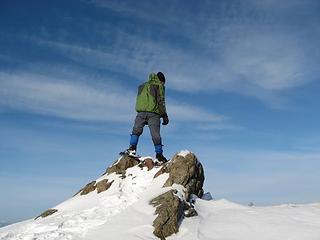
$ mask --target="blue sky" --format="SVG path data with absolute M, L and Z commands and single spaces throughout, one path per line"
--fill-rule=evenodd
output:
M 117 158 L 117 153 L 127 147 L 135 113 L 134 106 L 137 86 L 146 80 L 149 72 L 163 71 L 166 75 L 167 108 L 171 124 L 162 128 L 165 155 L 170 158 L 178 150 L 189 149 L 195 153 L 206 167 L 206 191 L 210 191 L 214 198 L 223 198 L 245 204 L 252 202 L 258 205 L 316 202 L 320 201 L 319 183 L 320 153 L 320 114 L 319 109 L 320 71 L 318 66 L 320 61 L 320 1 L 277 1 L 273 0 L 215 1 L 106 1 L 102 0 L 80 1 L 8 1 L 0 2 L 0 191 L 0 215 L 3 221 L 16 221 L 32 217 L 71 196 L 86 183 L 98 176 Z M 153 155 L 153 145 L 147 128 L 138 146 L 141 155 Z

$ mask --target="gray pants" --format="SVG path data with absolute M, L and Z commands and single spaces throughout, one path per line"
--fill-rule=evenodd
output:
M 132 133 L 134 135 L 140 136 L 143 132 L 144 125 L 148 125 L 152 138 L 153 142 L 155 146 L 159 145 L 163 145 L 162 144 L 160 133 L 160 115 L 155 113 L 147 112 L 138 112 L 137 116 L 136 116 Z

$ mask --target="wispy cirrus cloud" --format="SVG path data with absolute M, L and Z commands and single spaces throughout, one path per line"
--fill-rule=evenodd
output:
M 41 114 L 67 118 L 70 119 L 92 121 L 90 120 L 101 121 L 105 120 L 116 121 L 127 121 L 129 115 L 128 110 L 132 108 L 132 102 L 130 98 L 130 93 L 123 94 L 120 89 L 113 88 L 109 86 L 104 90 L 79 83 L 75 83 L 40 75 L 27 73 L 12 74 L 0 73 L 1 85 L 0 93 L 1 97 L 0 103 L 4 106 L 24 111 L 28 111 Z
M 235 92 L 258 98 L 270 105 L 275 106 L 281 103 L 281 92 L 303 85 L 313 80 L 311 75 L 317 73 L 313 63 L 308 64 L 307 52 L 299 46 L 299 42 L 292 37 L 273 33 L 253 33 L 240 37 L 233 37 L 234 33 L 230 30 L 231 35 L 223 40 L 227 43 L 219 49 L 214 49 L 213 58 L 179 50 L 166 45 L 144 40 L 134 35 L 136 45 L 114 45 L 111 49 L 103 47 L 97 48 L 85 47 L 72 44 L 41 40 L 36 40 L 39 44 L 56 49 L 67 58 L 79 63 L 94 67 L 121 72 L 124 68 L 132 76 L 142 76 L 151 71 L 161 70 L 165 72 L 168 78 L 168 87 L 182 92 L 205 92 L 222 90 L 229 92 Z M 128 34 L 128 38 L 133 37 Z
M 189 122 L 193 122 L 193 121 L 205 123 L 206 122 L 223 122 L 227 119 L 224 115 L 214 114 L 208 111 L 206 111 L 202 108 L 198 106 L 194 105 L 191 105 L 183 103 L 178 103 L 178 102 L 174 100 L 170 101 L 171 99 L 169 98 L 168 110 L 167 110 L 174 119 L 176 119 L 180 121 Z
M 84 121 L 103 121 L 126 122 L 131 121 L 134 110 L 136 92 L 129 90 L 125 87 L 111 82 L 107 84 L 94 84 L 94 79 L 89 84 L 82 81 L 76 81 L 67 78 L 44 75 L 38 73 L 22 72 L 12 74 L 0 72 L 1 87 L 0 90 L 0 106 L 38 114 L 46 115 L 75 120 Z M 169 99 L 168 109 L 170 116 L 174 117 L 176 121 L 195 121 L 199 122 L 222 121 L 224 117 L 220 115 L 213 113 L 195 105 L 182 104 Z M 72 73 L 68 75 L 81 80 L 85 77 Z
M 107 9 L 115 12 L 120 14 L 124 17 L 138 18 L 138 19 L 170 27 L 173 23 L 185 26 L 191 21 L 185 18 L 184 21 L 181 21 L 181 15 L 186 12 L 187 5 L 183 10 L 178 2 L 168 2 L 164 1 L 160 2 L 147 2 L 137 1 L 132 7 L 132 2 L 128 1 L 117 1 L 95 0 L 89 0 L 88 3 L 92 4 L 97 7 Z
M 169 86 L 176 90 L 187 92 L 200 92 L 219 91 L 234 92 L 257 98 L 272 107 L 281 107 L 287 104 L 283 93 L 316 80 L 315 76 L 320 73 L 315 63 L 320 60 L 320 54 L 314 51 L 320 38 L 320 35 L 314 24 L 315 14 L 309 11 L 318 6 L 314 0 L 305 5 L 300 1 L 293 1 L 282 3 L 271 1 L 250 1 L 227 3 L 207 1 L 197 4 L 190 4 L 194 7 L 185 8 L 183 12 L 178 10 L 172 15 L 172 9 L 177 9 L 175 3 L 164 6 L 160 3 L 155 6 L 147 4 L 139 5 L 133 5 L 128 2 L 122 3 L 96 0 L 90 2 L 97 6 L 120 13 L 125 16 L 161 24 L 165 26 L 159 33 L 159 40 L 165 34 L 175 33 L 191 41 L 193 46 L 192 50 L 186 48 L 182 50 L 175 46 L 149 39 L 143 34 L 140 38 L 131 34 L 123 35 L 122 43 L 127 42 L 131 46 L 136 46 L 130 49 L 132 59 L 141 59 L 137 67 L 141 66 L 142 69 L 160 67 L 170 76 L 171 81 Z M 286 18 L 299 20 L 296 25 L 292 25 Z M 192 21 L 183 17 L 192 13 Z M 201 14 L 195 12 L 193 8 L 202 9 Z M 162 17 L 156 18 L 156 12 L 162 12 Z M 123 49 L 127 46 L 121 46 L 117 49 Z M 303 43 L 308 37 L 308 44 Z M 130 70 L 130 64 L 123 64 L 127 66 Z M 123 55 L 123 60 L 128 56 Z M 121 59 L 121 53 L 117 56 Z
M 311 45 L 307 46 L 301 43 L 301 33 L 290 30 L 284 22 L 284 26 L 270 27 L 270 16 L 257 17 L 257 24 L 248 21 L 249 17 L 242 14 L 232 15 L 232 4 L 222 10 L 221 14 L 209 16 L 205 20 L 203 15 L 194 15 L 195 21 L 182 23 L 184 29 L 188 27 L 188 31 L 178 30 L 176 31 L 189 38 L 196 44 L 200 44 L 201 48 L 183 49 L 164 41 L 148 37 L 148 30 L 141 32 L 129 32 L 122 28 L 116 30 L 107 24 L 104 31 L 99 24 L 99 32 L 102 38 L 107 38 L 109 44 L 97 44 L 97 45 L 73 43 L 66 41 L 55 41 L 32 37 L 28 39 L 40 46 L 53 49 L 64 57 L 83 65 L 120 72 L 124 71 L 132 77 L 145 76 L 151 71 L 161 70 L 166 73 L 168 80 L 167 87 L 182 92 L 192 93 L 197 92 L 213 93 L 217 91 L 233 92 L 257 98 L 273 107 L 280 107 L 286 103 L 284 93 L 294 88 L 302 86 L 315 79 L 313 75 L 319 72 L 314 59 L 320 59 L 320 55 L 312 54 L 313 44 L 319 34 L 315 34 L 310 40 Z M 139 16 L 143 19 L 153 18 L 153 12 L 145 10 L 152 7 L 146 4 L 143 10 L 130 5 L 115 2 L 93 1 L 94 4 L 132 16 Z M 172 14 L 170 9 L 163 14 L 171 17 L 159 21 L 164 24 L 176 23 L 182 13 Z M 174 112 L 179 112 L 191 118 L 195 115 L 184 113 L 191 112 L 180 104 L 174 104 Z M 258 5 L 248 1 L 249 8 L 264 9 L 275 8 L 274 4 Z M 203 23 L 203 31 L 199 33 L 195 23 Z M 203 110 L 197 110 L 204 119 L 210 119 Z M 109 96 L 120 97 L 122 91 L 116 91 Z M 93 88 L 91 95 L 99 94 L 99 89 Z M 124 119 L 126 115 L 122 111 L 118 118 Z M 110 118 L 98 112 L 102 119 Z M 128 107 L 129 103 L 124 103 L 124 108 Z M 158 9 L 165 7 L 160 4 Z M 214 23 L 219 19 L 219 25 Z M 108 109 L 104 106 L 99 106 L 103 109 Z M 75 117 L 76 113 L 70 113 L 71 115 Z M 204 5 L 211 5 L 207 1 Z M 135 95 L 132 91 L 131 98 Z M 93 24 L 93 32 L 95 28 Z M 92 105 L 96 105 L 93 101 Z

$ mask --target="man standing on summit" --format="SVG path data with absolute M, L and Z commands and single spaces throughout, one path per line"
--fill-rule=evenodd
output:
M 158 74 L 152 73 L 149 76 L 149 80 L 143 84 L 138 87 L 138 92 L 136 100 L 136 104 L 135 108 L 137 112 L 130 140 L 130 145 L 126 152 L 129 154 L 136 154 L 137 145 L 138 143 L 139 137 L 143 132 L 144 125 L 148 125 L 151 134 L 155 149 L 156 157 L 159 162 L 166 162 L 167 160 L 163 155 L 161 135 L 160 134 L 160 119 L 163 119 L 162 125 L 167 125 L 169 122 L 168 116 L 166 111 L 165 98 L 165 75 L 161 72 L 156 73 Z

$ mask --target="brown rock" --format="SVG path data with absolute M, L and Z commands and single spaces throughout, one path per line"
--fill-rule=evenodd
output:
M 170 163 L 165 171 L 169 173 L 169 177 L 165 183 L 163 187 L 168 187 L 173 185 L 174 183 L 183 185 L 187 189 L 186 198 L 188 200 L 191 194 L 194 194 L 201 198 L 203 194 L 204 173 L 202 165 L 197 159 L 197 157 L 192 153 L 188 153 L 185 157 L 177 154 L 173 157 Z
M 80 195 L 85 195 L 95 190 L 96 188 L 95 183 L 96 185 L 96 181 L 91 181 L 93 182 L 88 183 L 81 191 Z
M 144 160 L 142 166 L 140 167 L 144 168 L 142 167 L 147 167 L 147 168 L 149 172 L 152 168 L 153 170 L 154 164 L 154 163 L 152 159 L 150 158 L 148 158 Z
M 179 229 L 179 225 L 180 221 L 183 216 L 184 207 L 184 203 L 180 200 L 178 196 L 174 194 L 178 192 L 175 190 L 171 190 L 151 200 L 150 204 L 157 208 L 156 209 L 155 214 L 157 214 L 157 218 L 153 221 L 153 225 L 155 229 L 153 234 L 163 240 L 174 233 L 177 233 Z
M 138 164 L 139 164 L 140 161 L 133 157 L 126 155 L 125 155 L 121 157 L 121 158 L 118 162 L 114 164 L 105 171 L 107 172 L 105 173 L 110 174 L 114 172 L 117 174 L 125 174 L 125 170 L 128 168 L 132 167 Z
M 189 201 L 191 194 L 194 194 L 201 198 L 203 194 L 204 172 L 201 164 L 193 153 L 189 153 L 185 157 L 178 154 L 174 155 L 171 161 L 165 165 L 155 174 L 154 178 L 155 178 L 164 173 L 169 173 L 169 176 L 163 187 L 168 187 L 173 185 L 174 183 L 183 185 L 186 189 L 185 196 L 186 201 L 182 201 L 175 194 L 178 190 L 171 190 L 153 199 L 153 200 L 149 203 L 157 207 L 155 213 L 158 214 L 152 225 L 155 227 L 154 234 L 162 240 L 174 233 L 178 232 L 179 225 L 184 215 L 187 217 L 197 216 L 197 212 Z
M 190 153 L 185 156 L 186 157 L 176 154 L 169 163 L 165 165 L 155 174 L 154 178 L 155 178 L 164 173 L 169 173 L 169 177 L 165 183 L 164 187 L 172 186 L 174 183 L 182 185 L 187 188 L 188 195 L 186 199 L 188 199 L 191 194 L 194 194 L 201 198 L 203 194 L 204 173 L 202 165 L 197 159 L 197 157 L 192 153 Z
M 35 220 L 41 217 L 44 218 L 48 216 L 53 214 L 59 210 L 56 209 L 49 209 L 47 210 L 35 218 Z
M 114 180 L 110 182 L 108 182 L 108 179 L 104 179 L 104 180 L 99 181 L 96 185 L 97 192 L 98 194 L 107 190 L 108 190 L 114 181 Z

